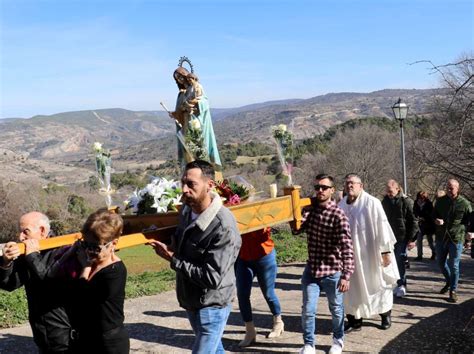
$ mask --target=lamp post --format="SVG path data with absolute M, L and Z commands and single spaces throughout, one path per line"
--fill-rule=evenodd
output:
M 397 102 L 392 106 L 393 113 L 396 119 L 399 121 L 400 125 L 401 152 L 402 168 L 404 194 L 408 194 L 407 184 L 406 171 L 405 155 L 404 140 L 404 134 L 403 125 L 404 119 L 406 119 L 409 107 L 399 98 Z

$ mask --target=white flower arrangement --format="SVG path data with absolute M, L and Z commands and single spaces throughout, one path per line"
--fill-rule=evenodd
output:
M 272 134 L 274 139 L 276 143 L 278 156 L 283 170 L 283 175 L 287 176 L 287 185 L 290 186 L 293 184 L 292 178 L 293 160 L 293 137 L 292 133 L 288 130 L 286 124 L 280 124 L 277 126 L 272 126 Z
M 111 194 L 114 192 L 111 187 L 111 174 L 112 170 L 111 163 L 111 155 L 109 151 L 104 149 L 102 143 L 99 142 L 95 142 L 92 147 L 92 149 L 95 155 L 95 165 L 101 187 L 99 193 L 106 197 L 106 203 L 109 208 L 112 204 Z
M 130 195 L 128 199 L 124 201 L 125 209 L 132 209 L 133 212 L 137 214 L 151 214 L 161 212 L 176 211 L 181 199 L 182 193 L 180 182 L 159 177 L 156 177 L 146 186 L 142 190 L 137 190 Z

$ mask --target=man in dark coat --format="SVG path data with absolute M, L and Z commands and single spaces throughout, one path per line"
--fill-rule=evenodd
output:
M 39 252 L 39 240 L 47 238 L 50 230 L 49 219 L 43 214 L 39 212 L 31 212 L 22 216 L 19 223 L 20 229 L 19 241 L 25 244 L 25 256 L 20 257 L 19 245 L 15 242 L 8 242 L 3 249 L 3 254 L 0 258 L 0 288 L 8 291 L 12 291 L 24 285 L 26 291 L 29 313 L 29 320 L 32 330 L 34 340 L 39 349 L 39 353 L 67 353 L 69 349 L 71 330 L 68 317 L 64 308 L 64 302 L 66 298 L 64 290 L 59 282 L 47 278 L 46 273 L 49 267 L 55 260 L 56 249 L 44 252 Z
M 397 181 L 391 179 L 387 182 L 386 189 L 386 195 L 382 201 L 382 205 L 386 214 L 391 227 L 398 242 L 394 246 L 394 251 L 397 262 L 400 278 L 397 282 L 397 288 L 395 288 L 394 293 L 397 297 L 402 297 L 406 295 L 406 289 L 407 283 L 406 278 L 405 261 L 407 257 L 406 250 L 414 247 L 418 228 L 417 222 L 413 210 L 413 201 L 407 196 L 403 194 Z

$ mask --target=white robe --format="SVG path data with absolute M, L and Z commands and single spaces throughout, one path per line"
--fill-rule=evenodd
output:
M 344 294 L 344 306 L 346 314 L 350 314 L 358 318 L 368 318 L 391 310 L 393 303 L 393 290 L 399 277 L 397 265 L 393 250 L 396 240 L 380 201 L 363 190 L 356 200 L 352 204 L 347 204 L 347 196 L 339 204 L 346 214 L 349 220 L 354 250 L 355 271 L 350 279 L 350 290 Z M 390 252 L 391 258 L 391 264 L 384 268 L 382 264 L 381 252 Z

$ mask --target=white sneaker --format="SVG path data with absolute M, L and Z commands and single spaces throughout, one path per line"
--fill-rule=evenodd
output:
M 395 297 L 398 292 L 400 288 L 400 286 L 398 286 L 394 288 L 393 291 L 393 295 L 395 295 Z
M 340 339 L 333 338 L 333 344 L 330 349 L 328 353 L 331 354 L 338 354 L 342 353 L 342 350 L 344 346 L 343 341 L 344 340 Z
M 403 286 L 398 287 L 398 289 L 396 293 L 396 296 L 400 298 L 404 297 L 406 294 L 406 290 L 405 286 L 401 285 Z
M 315 347 L 308 344 L 306 344 L 300 349 L 299 354 L 315 354 L 316 352 Z

